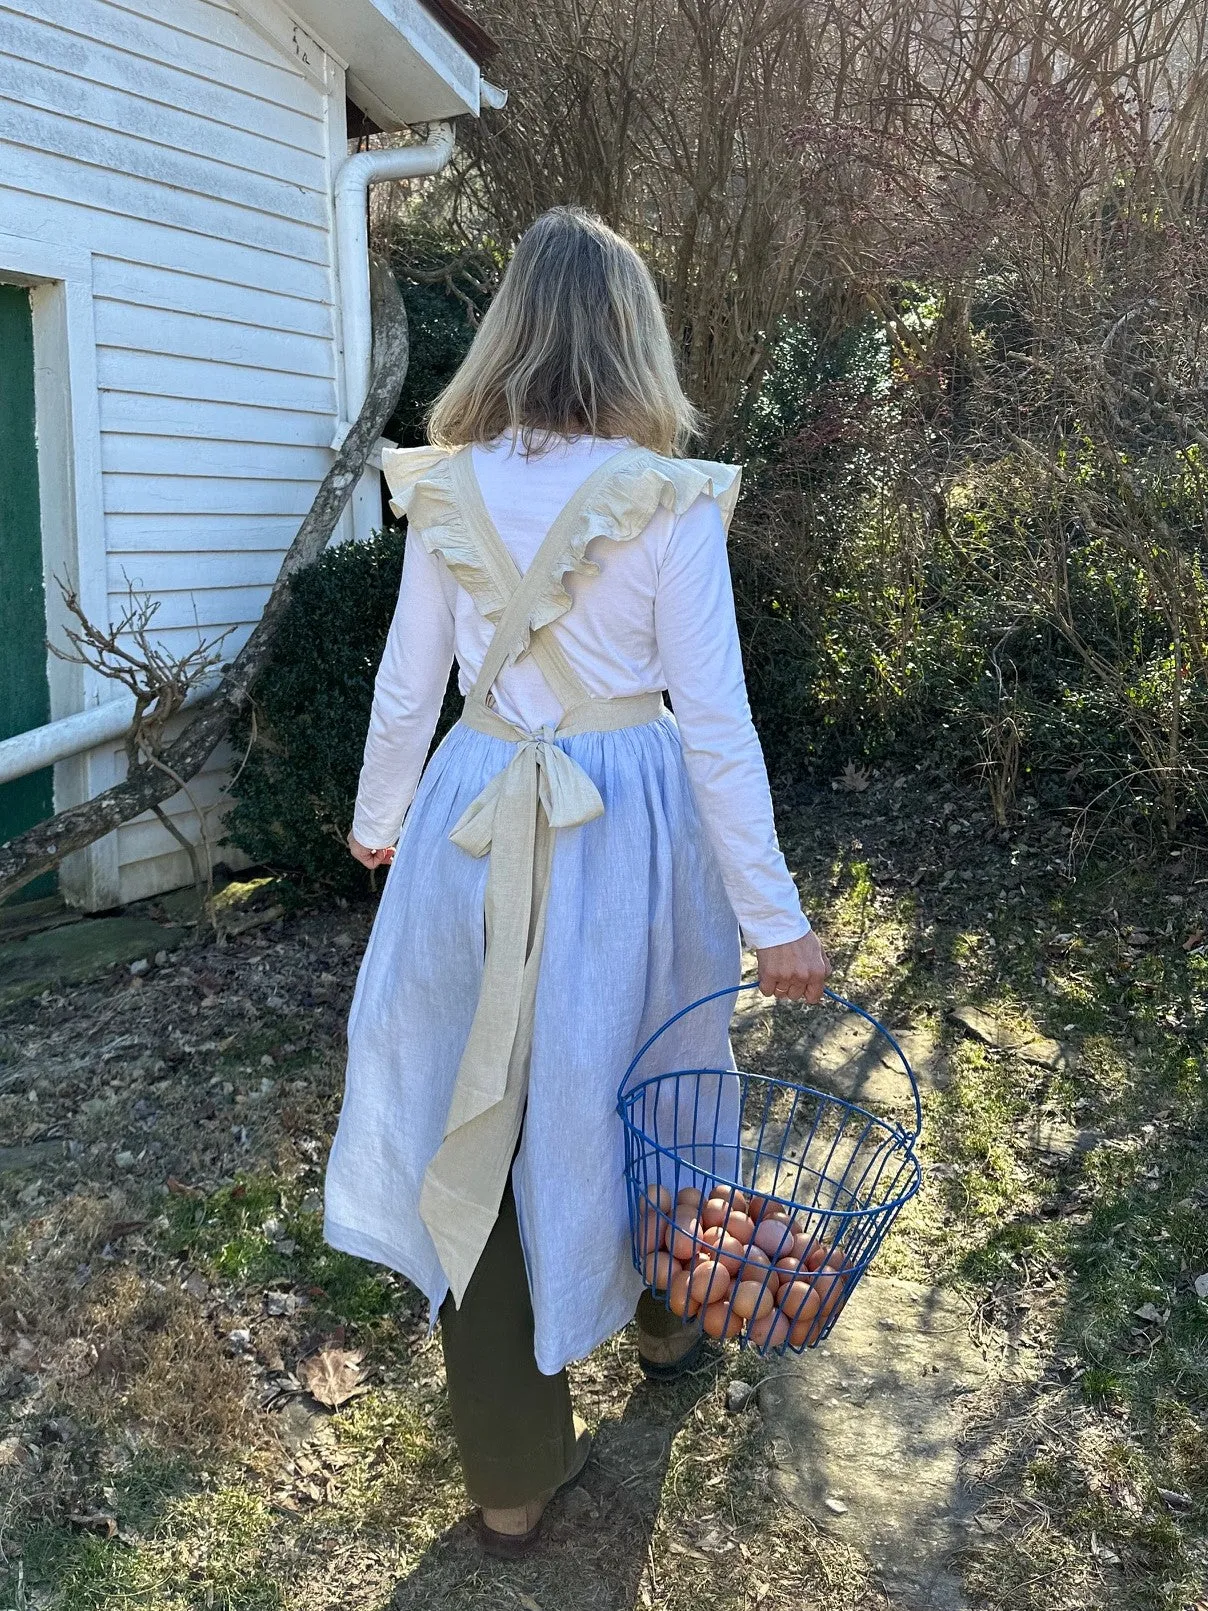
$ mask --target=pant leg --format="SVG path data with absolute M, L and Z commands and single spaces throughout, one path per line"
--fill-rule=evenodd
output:
M 644 1291 L 638 1301 L 635 1318 L 640 1331 L 651 1338 L 671 1339 L 689 1330 L 699 1331 L 699 1322 L 695 1320 L 687 1321 L 672 1313 L 662 1300 L 655 1297 L 648 1291 Z
M 519 1507 L 561 1484 L 570 1469 L 576 1445 L 567 1372 L 547 1377 L 537 1369 L 534 1351 L 534 1320 L 510 1176 L 496 1222 L 458 1310 L 449 1295 L 439 1311 L 450 1407 L 467 1490 L 474 1503 L 491 1508 Z

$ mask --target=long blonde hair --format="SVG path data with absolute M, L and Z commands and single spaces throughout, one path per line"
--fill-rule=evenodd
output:
M 558 206 L 541 215 L 523 235 L 464 361 L 428 410 L 428 441 L 445 448 L 492 440 L 505 433 L 522 440 L 526 451 L 538 451 L 554 437 L 626 437 L 661 454 L 678 455 L 701 426 L 701 416 L 681 390 L 664 316 L 651 274 L 633 247 L 599 219 L 578 208 Z

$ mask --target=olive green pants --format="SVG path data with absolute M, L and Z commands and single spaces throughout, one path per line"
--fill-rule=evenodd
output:
M 510 1176 L 496 1222 L 458 1309 L 450 1295 L 439 1310 L 450 1407 L 467 1492 L 476 1504 L 490 1508 L 517 1508 L 560 1485 L 571 1468 L 576 1441 L 567 1373 L 546 1376 L 537 1369 L 534 1352 L 534 1319 Z
M 487 1508 L 521 1507 L 561 1484 L 571 1468 L 576 1442 L 567 1372 L 548 1377 L 539 1371 L 534 1356 L 534 1319 L 510 1176 L 497 1220 L 458 1309 L 449 1295 L 439 1311 L 451 1414 L 467 1492 L 474 1503 Z M 638 1302 L 638 1325 L 651 1336 L 669 1337 L 683 1325 L 664 1305 L 645 1293 Z

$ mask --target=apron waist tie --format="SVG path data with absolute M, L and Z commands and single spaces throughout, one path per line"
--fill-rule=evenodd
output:
M 458 1307 L 495 1221 L 519 1136 L 527 1090 L 536 990 L 544 934 L 554 829 L 586 823 L 603 814 L 604 806 L 595 782 L 555 740 L 580 733 L 617 730 L 654 721 L 667 712 L 658 692 L 611 699 L 588 699 L 573 707 L 556 727 L 529 732 L 505 720 L 480 699 L 468 699 L 460 720 L 468 727 L 515 743 L 513 756 L 464 811 L 448 837 L 474 857 L 490 856 L 485 900 L 486 950 L 478 1003 L 455 1080 L 442 1143 L 427 1169 L 420 1195 L 420 1215 L 431 1237 Z

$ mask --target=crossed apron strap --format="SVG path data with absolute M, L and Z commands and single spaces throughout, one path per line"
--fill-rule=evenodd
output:
M 451 462 L 462 517 L 500 594 L 509 595 L 464 711 L 468 724 L 512 739 L 512 757 L 464 811 L 449 837 L 470 855 L 490 857 L 485 899 L 486 949 L 479 998 L 452 1091 L 442 1143 L 424 1175 L 419 1207 L 458 1307 L 495 1221 L 523 1120 L 555 829 L 591 821 L 605 810 L 597 786 L 546 728 L 533 735 L 505 721 L 487 707 L 491 690 L 577 520 L 599 486 L 634 450 L 620 450 L 590 475 L 559 514 L 523 577 L 489 516 L 466 447 Z M 562 728 L 588 722 L 602 728 L 655 719 L 663 705 L 659 694 L 620 700 L 593 700 L 546 626 L 531 633 L 529 650 L 563 708 Z
M 530 612 L 549 579 L 550 567 L 558 561 L 577 521 L 600 486 L 629 460 L 642 457 L 642 449 L 619 449 L 589 475 L 558 514 L 526 571 L 522 574 L 500 536 L 487 509 L 472 465 L 471 448 L 467 446 L 451 459 L 451 472 L 463 515 L 476 540 L 480 554 L 500 591 L 512 594 L 499 620 L 468 701 L 487 705 L 493 685 L 527 623 Z M 591 697 L 549 630 L 541 629 L 531 634 L 529 650 L 566 714 Z

